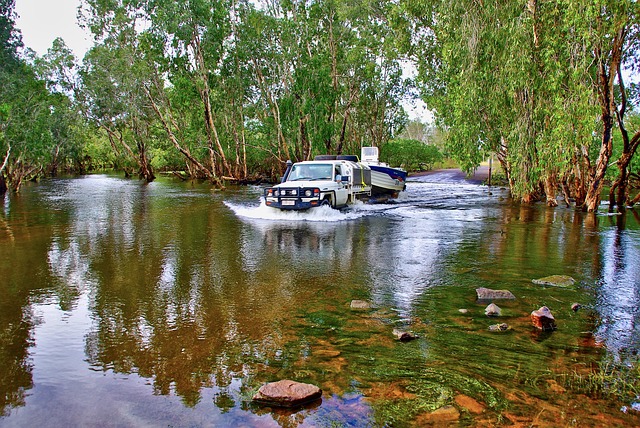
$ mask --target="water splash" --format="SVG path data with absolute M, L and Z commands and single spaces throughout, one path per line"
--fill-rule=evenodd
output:
M 356 206 L 347 210 L 337 210 L 327 206 L 322 206 L 304 211 L 286 211 L 266 206 L 264 199 L 261 199 L 260 206 L 238 204 L 225 201 L 224 204 L 236 214 L 237 216 L 250 219 L 279 221 L 296 222 L 338 222 L 352 220 L 368 215 L 368 211 L 360 209 Z

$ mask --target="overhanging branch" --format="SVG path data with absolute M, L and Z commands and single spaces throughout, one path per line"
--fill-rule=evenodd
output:
M 8 148 L 7 153 L 1 167 L 0 168 L 0 173 L 5 169 L 9 159 L 11 151 L 11 147 L 9 144 Z

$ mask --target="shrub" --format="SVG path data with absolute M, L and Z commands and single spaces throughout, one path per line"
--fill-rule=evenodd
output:
M 439 149 L 433 145 L 426 144 L 420 141 L 411 139 L 396 139 L 388 142 L 381 149 L 380 159 L 388 163 L 393 166 L 399 166 L 410 172 L 415 171 L 432 169 L 435 163 L 443 161 L 443 156 Z

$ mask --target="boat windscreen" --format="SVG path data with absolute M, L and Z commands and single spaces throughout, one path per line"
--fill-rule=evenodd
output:
M 377 147 L 362 147 L 361 150 L 361 158 L 363 162 L 374 161 L 374 162 L 378 161 L 379 152 Z

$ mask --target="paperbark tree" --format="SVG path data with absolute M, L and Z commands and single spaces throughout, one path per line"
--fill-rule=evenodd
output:
M 92 48 L 85 57 L 83 70 L 81 70 L 82 84 L 79 95 L 84 106 L 84 111 L 88 119 L 105 132 L 107 137 L 126 172 L 130 163 L 136 165 L 138 175 L 149 183 L 156 178 L 149 157 L 149 128 L 153 123 L 150 112 L 146 105 L 146 99 L 142 85 L 148 74 L 148 69 L 137 62 L 136 42 L 132 40 L 135 36 L 130 29 L 122 29 L 118 36 L 120 40 L 116 43 L 115 39 L 107 38 L 103 44 Z
M 473 169 L 489 151 L 496 153 L 507 175 L 513 195 L 525 202 L 531 201 L 546 192 L 547 204 L 554 205 L 558 181 L 566 194 L 575 198 L 577 205 L 591 211 L 597 208 L 613 146 L 612 133 L 619 112 L 616 107 L 616 75 L 623 61 L 637 56 L 637 43 L 628 43 L 628 34 L 638 34 L 638 2 L 601 0 L 589 3 L 567 0 L 552 3 L 529 0 L 524 4 L 519 1 L 497 2 L 452 1 L 444 2 L 400 2 L 397 23 L 407 33 L 405 49 L 417 62 L 425 101 L 435 111 L 439 125 L 448 131 L 448 148 L 467 170 Z M 595 153 L 594 132 L 600 136 L 599 152 Z M 593 107 L 599 105 L 599 114 Z

